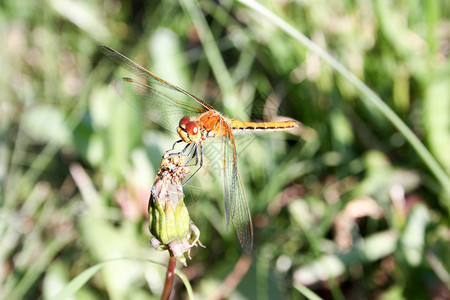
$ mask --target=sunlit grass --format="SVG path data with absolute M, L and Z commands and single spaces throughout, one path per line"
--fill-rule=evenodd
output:
M 350 2 L 334 1 L 272 2 L 257 2 L 167 1 L 140 6 L 129 2 L 90 2 L 68 0 L 37 2 L 5 1 L 0 10 L 1 67 L 0 141 L 0 298 L 15 299 L 50 298 L 84 277 L 76 288 L 76 298 L 157 299 L 161 292 L 167 254 L 151 249 L 145 215 L 150 188 L 165 152 L 177 138 L 176 133 L 161 130 L 125 104 L 110 83 L 122 76 L 132 76 L 103 58 L 96 45 L 107 44 L 168 80 L 197 95 L 231 117 L 282 115 L 302 121 L 306 129 L 298 134 L 267 134 L 238 142 L 239 164 L 255 227 L 253 263 L 246 275 L 233 272 L 242 253 L 234 232 L 226 232 L 221 181 L 211 158 L 196 178 L 194 189 L 185 188 L 187 196 L 197 198 L 188 208 L 207 249 L 194 249 L 185 274 L 192 286 L 194 297 L 207 298 L 227 291 L 234 297 L 268 299 L 384 297 L 427 298 L 440 293 L 444 299 L 449 295 L 448 181 L 449 111 L 450 80 L 448 54 L 448 4 L 443 2 Z M 174 291 L 180 298 L 187 294 L 186 285 L 179 282 Z M 238 279 L 236 291 L 228 291 L 226 283 Z M 107 260 L 129 258 L 106 266 Z M 135 260 L 152 260 L 158 264 L 141 263 Z

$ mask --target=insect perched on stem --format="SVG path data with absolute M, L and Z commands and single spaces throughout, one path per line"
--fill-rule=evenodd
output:
M 246 122 L 225 117 L 211 106 L 192 94 L 160 78 L 110 47 L 101 45 L 100 50 L 113 61 L 145 81 L 141 83 L 129 78 L 124 78 L 118 83 L 117 87 L 122 95 L 135 107 L 152 121 L 170 130 L 175 130 L 174 124 L 178 123 L 177 132 L 181 138 L 180 142 L 184 142 L 188 144 L 179 155 L 184 155 L 188 149 L 195 158 L 195 162 L 198 168 L 187 180 L 191 178 L 203 165 L 203 142 L 209 139 L 222 138 L 224 181 L 224 197 L 227 229 L 231 220 L 235 229 L 242 247 L 247 254 L 251 253 L 253 245 L 253 230 L 251 217 L 240 174 L 238 170 L 237 155 L 234 136 L 238 134 L 260 132 L 276 132 L 296 128 L 301 125 L 298 121 L 292 120 L 276 122 Z

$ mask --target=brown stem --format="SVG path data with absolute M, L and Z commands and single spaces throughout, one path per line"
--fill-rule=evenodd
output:
M 252 257 L 245 255 L 241 255 L 233 270 L 227 277 L 218 290 L 217 294 L 210 299 L 224 299 L 228 298 L 232 291 L 236 289 L 236 288 L 242 280 L 245 275 L 248 271 L 252 261 Z
M 177 260 L 169 250 L 170 256 L 166 277 L 165 284 L 163 292 L 161 296 L 161 300 L 168 300 L 170 296 L 173 284 L 174 277 L 175 273 L 174 272 L 176 265 Z

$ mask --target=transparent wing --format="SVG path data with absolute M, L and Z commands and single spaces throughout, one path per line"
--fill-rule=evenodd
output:
M 196 114 L 213 109 L 212 107 L 193 95 L 182 89 L 158 77 L 138 64 L 111 48 L 100 44 L 99 48 L 101 52 L 114 62 L 144 80 L 145 82 L 141 83 L 129 78 L 124 78 L 116 82 L 116 88 L 124 99 L 128 102 L 136 109 L 152 121 L 170 130 L 170 126 L 176 126 L 181 118 L 186 115 L 192 116 L 192 112 Z
M 183 99 L 183 95 L 179 93 L 165 93 L 162 91 L 155 88 L 155 86 L 137 82 L 130 78 L 123 78 L 115 82 L 115 87 L 122 98 L 126 101 L 136 110 L 143 115 L 149 120 L 161 126 L 171 132 L 175 132 L 179 122 L 183 116 L 187 116 L 194 117 L 205 111 L 202 107 L 190 105 L 194 101 L 187 99 Z
M 223 139 L 224 153 L 223 161 L 224 163 L 224 197 L 226 217 L 227 227 L 228 228 L 230 219 L 235 229 L 242 248 L 247 254 L 251 253 L 253 245 L 253 230 L 251 217 L 241 178 L 238 170 L 236 149 L 233 136 L 230 127 L 226 126 L 224 129 L 225 135 Z

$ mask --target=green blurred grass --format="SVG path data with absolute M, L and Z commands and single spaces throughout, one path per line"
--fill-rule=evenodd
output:
M 67 285 L 70 280 L 93 265 L 110 259 L 128 257 L 167 262 L 166 254 L 151 250 L 145 216 L 146 202 L 163 153 L 177 137 L 150 124 L 123 102 L 109 83 L 121 76 L 131 76 L 100 55 L 97 44 L 108 44 L 162 77 L 207 100 L 229 116 L 245 119 L 268 110 L 297 119 L 317 133 L 264 135 L 238 143 L 240 168 L 255 226 L 254 262 L 232 296 L 253 299 L 301 299 L 306 293 L 303 284 L 323 298 L 368 298 L 397 299 L 450 297 L 449 224 L 449 199 L 442 184 L 409 143 L 375 107 L 361 98 L 354 86 L 297 41 L 286 35 L 254 10 L 236 2 L 164 2 L 146 4 L 112 1 L 4 1 L 0 9 L 0 57 L 1 119 L 0 170 L 0 299 L 49 298 Z M 391 2 L 381 1 L 316 1 L 264 3 L 267 8 L 318 44 L 376 92 L 421 140 L 448 175 L 449 171 L 450 124 L 449 3 L 416 1 Z M 193 251 L 186 273 L 198 298 L 213 297 L 234 267 L 241 254 L 235 235 L 226 231 L 220 178 L 203 170 L 193 189 L 185 188 L 193 203 L 189 207 L 193 219 L 202 232 L 201 239 L 207 248 Z M 131 260 L 104 266 L 75 296 L 81 299 L 145 299 L 159 297 L 165 270 L 160 265 Z M 179 296 L 186 293 L 180 283 L 174 292 Z

